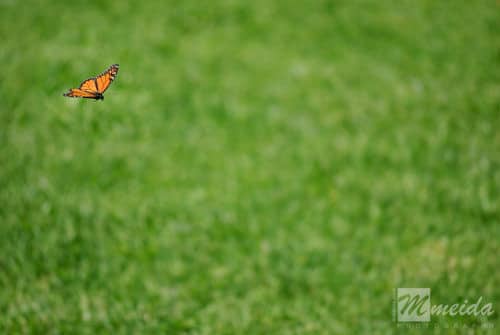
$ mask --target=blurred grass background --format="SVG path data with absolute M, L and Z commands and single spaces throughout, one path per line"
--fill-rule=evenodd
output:
M 433 303 L 452 303 L 483 298 L 499 306 L 500 142 L 500 63 L 500 13 L 497 1 L 250 1 L 149 1 L 139 2 L 87 1 L 81 2 L 0 0 L 0 330 L 6 334 L 92 334 L 103 333 L 168 334 L 385 334 L 399 331 L 391 318 L 394 287 L 431 287 Z M 101 102 L 63 98 L 62 93 L 113 63 L 120 63 L 120 74 Z M 498 311 L 487 320 L 469 317 L 457 320 L 479 330 L 484 320 L 498 326 Z M 439 317 L 436 324 L 458 321 Z

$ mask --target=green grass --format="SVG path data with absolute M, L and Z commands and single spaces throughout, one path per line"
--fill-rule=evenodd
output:
M 0 0 L 0 332 L 7 334 L 351 334 L 423 333 L 419 330 L 398 329 L 392 319 L 393 290 L 398 287 L 431 287 L 433 303 L 452 303 L 483 298 L 494 303 L 495 314 L 484 321 L 477 317 L 435 318 L 432 325 L 465 324 L 482 333 L 482 322 L 498 327 L 500 292 L 499 252 L 500 194 L 500 9 L 497 1 L 232 1 L 171 1 L 167 2 L 67 1 L 28 2 Z M 120 63 L 120 74 L 101 102 L 63 98 L 62 93 L 113 63 Z M 440 328 L 441 334 L 466 331 Z

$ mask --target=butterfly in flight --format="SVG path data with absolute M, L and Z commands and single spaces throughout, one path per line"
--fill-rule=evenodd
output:
M 81 83 L 79 87 L 71 89 L 66 93 L 63 94 L 64 96 L 69 97 L 85 98 L 99 100 L 104 100 L 103 94 L 107 89 L 116 77 L 119 68 L 119 64 L 113 64 L 105 71 L 99 75 L 85 80 Z

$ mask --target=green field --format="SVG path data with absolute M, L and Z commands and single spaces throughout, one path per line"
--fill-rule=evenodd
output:
M 432 289 L 432 302 L 450 304 L 479 299 L 493 303 L 495 313 L 489 316 L 434 317 L 430 325 L 436 333 L 494 333 L 499 329 L 500 289 L 500 6 L 497 0 L 303 1 L 85 1 L 81 2 L 0 0 L 0 334 L 350 334 L 427 333 L 420 329 L 400 329 L 392 317 L 395 287 L 427 287 Z M 70 99 L 61 94 L 114 63 L 120 63 L 120 73 L 102 101 Z M 461 328 L 444 328 L 458 322 Z

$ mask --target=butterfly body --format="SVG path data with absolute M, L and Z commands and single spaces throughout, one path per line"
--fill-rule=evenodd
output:
M 64 96 L 69 97 L 74 97 L 90 99 L 99 100 L 104 100 L 104 96 L 103 94 L 116 77 L 119 68 L 119 64 L 113 64 L 105 71 L 99 75 L 95 77 L 90 78 L 83 81 L 78 88 L 74 88 L 63 94 Z

